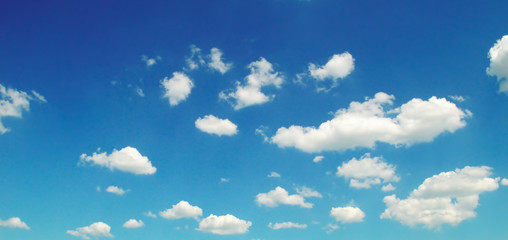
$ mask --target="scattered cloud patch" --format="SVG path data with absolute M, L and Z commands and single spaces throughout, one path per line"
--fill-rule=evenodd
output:
M 494 45 L 489 51 L 488 56 L 490 60 L 490 65 L 486 71 L 488 75 L 497 77 L 497 80 L 499 84 L 499 92 L 503 92 L 508 93 L 508 35 L 504 35 L 500 40 L 499 38 Z
M 323 123 L 318 127 L 305 127 L 293 125 L 288 128 L 280 127 L 270 141 L 282 148 L 289 147 L 294 147 L 308 153 L 327 151 L 339 151 L 360 148 L 373 148 L 377 142 L 382 142 L 398 146 L 410 146 L 415 143 L 430 142 L 439 135 L 445 132 L 452 133 L 466 125 L 465 118 L 473 115 L 468 111 L 463 111 L 454 104 L 443 98 L 432 97 L 427 100 L 415 98 L 397 108 L 385 111 L 384 106 L 393 105 L 394 96 L 379 91 L 374 98 L 366 98 L 364 102 L 351 102 L 348 109 L 339 109 L 335 114 L 333 119 Z M 389 115 L 397 115 L 392 117 Z
M 501 185 L 506 186 L 508 186 L 508 179 L 504 178 L 501 180 Z
M 341 166 L 338 167 L 336 175 L 350 180 L 350 186 L 359 189 L 363 188 L 367 189 L 371 187 L 371 185 L 381 184 L 381 182 L 385 183 L 392 182 L 399 182 L 399 177 L 395 173 L 396 167 L 383 161 L 382 157 L 371 157 L 370 154 L 364 154 L 359 160 L 354 158 L 347 162 L 343 162 Z
M 306 203 L 304 197 L 297 194 L 289 195 L 287 191 L 283 187 L 278 186 L 273 190 L 272 190 L 267 193 L 259 193 L 256 197 L 256 201 L 258 205 L 263 205 L 271 208 L 276 207 L 280 204 L 284 205 L 288 205 L 299 206 L 305 208 L 312 208 L 314 204 L 310 203 Z
M 334 224 L 330 223 L 323 228 L 326 232 L 328 234 L 329 234 L 336 230 L 340 228 L 339 225 Z
M 249 221 L 242 220 L 234 216 L 229 214 L 221 216 L 217 216 L 212 214 L 206 218 L 200 221 L 198 231 L 210 233 L 220 235 L 230 235 L 243 234 L 248 232 L 249 228 L 253 222 Z
M 208 67 L 221 73 L 222 74 L 226 73 L 231 67 L 232 65 L 232 63 L 224 63 L 222 60 L 222 56 L 223 54 L 221 50 L 217 48 L 212 48 L 211 51 L 210 56 L 209 54 L 210 62 L 208 63 Z
M 230 179 L 228 178 L 220 178 L 220 183 L 225 183 L 230 181 Z
M 280 178 L 281 177 L 279 173 L 273 171 L 268 175 L 267 176 L 267 177 L 272 178 Z
M 200 130 L 209 134 L 214 134 L 220 136 L 224 135 L 228 136 L 231 136 L 235 135 L 238 131 L 237 129 L 237 125 L 233 123 L 228 119 L 220 119 L 212 115 L 207 115 L 202 118 L 198 118 L 195 122 L 195 126 Z
M 340 207 L 332 208 L 330 212 L 330 216 L 334 218 L 335 218 L 335 220 L 340 222 L 344 224 L 347 223 L 351 223 L 362 222 L 365 216 L 365 214 L 361 209 L 357 207 L 348 206 L 346 207 Z
M 156 172 L 156 168 L 152 166 L 151 162 L 147 157 L 140 154 L 137 149 L 129 146 L 128 146 L 118 151 L 115 148 L 109 156 L 106 152 L 100 153 L 93 152 L 92 156 L 89 156 L 84 153 L 80 156 L 79 164 L 84 164 L 89 163 L 92 165 L 96 165 L 108 168 L 112 171 L 116 169 L 121 171 L 133 173 L 137 175 L 151 175 Z
M 476 215 L 475 209 L 478 205 L 479 198 L 479 194 L 496 190 L 499 186 L 499 179 L 490 178 L 491 172 L 491 168 L 486 166 L 476 167 L 467 166 L 462 169 L 456 169 L 455 171 L 443 172 L 426 179 L 417 189 L 413 190 L 407 199 L 400 200 L 394 195 L 386 196 L 383 200 L 387 207 L 380 217 L 383 219 L 392 219 L 409 226 L 422 225 L 430 229 L 439 227 L 444 224 L 455 226 L 467 219 L 474 218 Z
M 318 192 L 312 189 L 305 186 L 303 186 L 299 188 L 296 188 L 297 194 L 305 198 L 314 197 L 318 198 L 322 198 L 322 195 Z
M 136 94 L 141 97 L 144 97 L 145 95 L 143 91 L 140 87 L 136 86 L 135 91 L 136 89 Z
M 174 72 L 172 78 L 165 77 L 161 82 L 161 83 L 165 90 L 164 98 L 168 98 L 170 106 L 175 106 L 187 99 L 191 92 L 191 90 L 194 86 L 193 82 L 188 76 L 183 73 L 179 72 Z
M 450 99 L 457 102 L 464 102 L 465 100 L 466 99 L 462 96 L 457 95 L 453 95 L 448 97 L 450 98 Z
M 164 218 L 172 220 L 176 219 L 187 218 L 192 218 L 198 220 L 201 215 L 202 217 L 202 209 L 196 206 L 191 205 L 186 201 L 181 200 L 183 201 L 181 201 L 175 205 L 173 205 L 171 209 L 167 209 L 163 211 L 159 212 L 159 215 Z
M 106 192 L 112 193 L 118 195 L 123 195 L 130 190 L 125 190 L 119 187 L 115 186 L 108 186 L 106 190 Z
M 0 134 L 3 134 L 11 130 L 5 127 L 2 122 L 2 119 L 8 117 L 18 118 L 22 118 L 23 111 L 30 111 L 30 101 L 35 100 L 42 102 L 46 102 L 46 99 L 40 94 L 32 90 L 32 95 L 26 93 L 12 88 L 7 88 L 0 84 Z
M 147 212 L 143 214 L 146 216 L 152 218 L 158 218 L 156 217 L 158 216 L 150 211 Z
M 273 99 L 276 95 L 267 96 L 260 90 L 264 87 L 270 86 L 274 86 L 279 89 L 284 81 L 280 73 L 274 71 L 272 64 L 265 59 L 261 57 L 259 61 L 252 62 L 248 66 L 251 72 L 245 79 L 246 80 L 244 84 L 237 82 L 236 90 L 231 90 L 233 89 L 223 91 L 219 94 L 219 98 L 228 102 L 237 110 L 250 106 L 263 104 Z
M 255 130 L 255 134 L 261 136 L 263 138 L 263 142 L 269 142 L 269 139 L 265 132 L 268 130 L 268 127 L 262 125 L 260 126 Z
M 95 222 L 88 226 L 82 227 L 80 227 L 75 230 L 67 230 L 67 234 L 77 237 L 80 237 L 84 239 L 90 239 L 90 237 L 100 238 L 101 237 L 108 237 L 113 238 L 113 235 L 110 233 L 111 227 L 105 223 L 101 222 Z
M 392 191 L 393 191 L 397 188 L 395 187 L 391 184 L 387 184 L 387 185 L 382 186 L 381 190 L 385 192 Z
M 322 155 L 314 157 L 313 162 L 316 163 L 321 162 L 324 158 L 324 156 L 320 156 Z
M 0 227 L 17 228 L 28 230 L 30 230 L 30 227 L 18 217 L 13 217 L 6 220 L 1 220 L 0 218 Z
M 148 58 L 148 56 L 144 55 L 142 55 L 141 60 L 146 63 L 146 66 L 149 67 L 153 66 L 154 65 L 163 58 L 159 57 L 161 56 L 158 56 L 154 58 Z
M 144 226 L 144 223 L 140 220 L 130 219 L 124 223 L 123 226 L 125 228 L 139 228 Z
M 303 229 L 307 228 L 307 224 L 302 224 L 290 222 L 274 223 L 274 224 L 270 222 L 268 225 L 268 227 L 274 230 L 284 229 L 295 228 Z
M 205 61 L 202 56 L 201 53 L 201 49 L 194 45 L 191 45 L 189 46 L 191 54 L 187 59 L 186 57 L 187 68 L 184 70 L 190 71 L 198 69 L 200 66 L 205 65 Z
M 350 53 L 345 52 L 341 54 L 337 54 L 333 55 L 325 65 L 320 66 L 310 63 L 308 68 L 311 77 L 315 79 L 318 83 L 327 80 L 331 80 L 332 82 L 331 88 L 338 86 L 338 79 L 342 79 L 349 75 L 354 69 L 354 59 Z M 321 90 L 326 90 L 326 88 L 318 87 L 318 91 Z M 301 75 L 296 77 L 301 80 Z

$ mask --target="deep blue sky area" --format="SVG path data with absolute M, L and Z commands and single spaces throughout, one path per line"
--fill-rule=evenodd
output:
M 504 239 L 507 235 L 508 167 L 508 107 L 508 42 L 508 1 L 375 1 L 309 0 L 129 1 L 7 1 L 0 1 L 0 240 L 62 239 L 228 239 L 263 240 L 302 239 Z

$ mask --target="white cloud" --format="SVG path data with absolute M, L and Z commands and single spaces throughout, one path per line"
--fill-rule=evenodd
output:
M 146 66 L 149 67 L 155 65 L 157 62 L 158 61 L 162 59 L 160 56 L 158 56 L 154 58 L 149 58 L 145 55 L 142 55 L 141 60 L 146 63 Z
M 227 136 L 231 136 L 235 135 L 238 131 L 237 126 L 228 119 L 220 119 L 212 115 L 207 115 L 202 118 L 198 118 L 195 122 L 195 126 L 200 130 L 207 133 L 211 134 L 215 134 L 219 136 L 225 135 Z
M 354 158 L 347 162 L 343 162 L 342 165 L 337 168 L 337 176 L 347 178 L 345 179 L 350 179 L 350 186 L 354 188 L 365 188 L 367 189 L 376 184 L 391 182 L 399 182 L 399 177 L 395 173 L 396 167 L 383 161 L 382 157 L 372 157 L 367 153 L 359 159 Z
M 184 70 L 193 70 L 198 69 L 201 65 L 205 65 L 205 61 L 201 55 L 201 49 L 194 45 L 190 45 L 191 56 L 187 58 L 186 57 L 187 69 Z
M 362 222 L 365 216 L 365 214 L 361 209 L 357 207 L 348 206 L 346 207 L 340 207 L 332 208 L 330 212 L 330 216 L 335 218 L 335 220 L 344 223 L 349 223 Z
M 297 194 L 289 195 L 287 191 L 283 187 L 278 186 L 273 190 L 272 190 L 267 193 L 259 193 L 256 197 L 256 201 L 258 205 L 264 205 L 268 207 L 276 207 L 280 204 L 289 205 L 299 206 L 305 208 L 312 208 L 314 204 L 310 203 L 306 203 L 304 197 Z
M 18 228 L 28 230 L 30 230 L 30 227 L 18 217 L 13 217 L 6 220 L 5 221 L 0 219 L 0 227 Z
M 413 191 L 407 199 L 400 200 L 394 195 L 387 196 L 383 199 L 387 207 L 380 217 L 383 218 L 396 220 L 406 225 L 413 226 L 421 224 L 428 228 L 438 228 L 443 224 L 449 224 L 454 226 L 465 220 L 476 216 L 475 208 L 478 206 L 479 194 L 486 192 L 497 190 L 499 179 L 489 178 L 491 174 L 491 168 L 486 166 L 478 167 L 465 166 L 467 167 L 448 172 L 443 172 L 426 179 L 418 188 Z
M 106 190 L 106 192 L 112 193 L 118 195 L 123 195 L 130 190 L 125 190 L 119 187 L 115 186 L 108 186 Z
M 138 95 L 138 96 L 142 97 L 146 96 L 145 95 L 143 91 L 140 87 L 136 86 L 136 89 L 135 87 L 136 92 Z
M 281 177 L 279 173 L 273 171 L 268 175 L 267 176 L 267 177 L 272 178 L 280 178 Z
M 147 212 L 143 214 L 146 216 L 152 218 L 158 218 L 156 217 L 158 216 L 150 211 Z
M 161 82 L 162 85 L 166 91 L 163 97 L 168 98 L 171 106 L 176 106 L 181 102 L 186 100 L 190 94 L 191 90 L 194 86 L 194 84 L 188 76 L 183 73 L 179 72 L 174 72 L 172 78 L 165 77 Z
M 508 179 L 504 178 L 501 180 L 501 185 L 506 186 L 508 186 Z
M 181 201 L 175 205 L 173 205 L 171 209 L 167 209 L 163 211 L 159 212 L 159 215 L 164 218 L 173 220 L 174 219 L 189 218 L 193 218 L 197 220 L 198 220 L 201 215 L 202 217 L 202 209 L 196 206 L 191 205 L 186 201 L 181 200 L 183 201 Z
M 33 90 L 31 95 L 25 92 L 10 88 L 7 88 L 0 84 L 0 134 L 3 134 L 11 130 L 5 127 L 2 122 L 2 119 L 6 117 L 22 118 L 22 111 L 30 111 L 30 100 L 37 100 L 41 102 L 46 102 L 46 100 L 43 96 Z
M 488 75 L 492 76 L 496 76 L 499 84 L 499 92 L 508 92 L 508 35 L 504 35 L 500 40 L 499 38 L 494 45 L 489 51 L 488 56 L 490 60 L 490 65 L 486 71 Z
M 313 197 L 322 198 L 322 195 L 318 192 L 312 189 L 305 186 L 303 186 L 299 188 L 296 188 L 297 194 L 305 198 Z
M 332 88 L 337 86 L 339 78 L 342 79 L 349 75 L 354 69 L 354 59 L 350 53 L 346 52 L 345 53 L 333 55 L 330 59 L 325 65 L 321 66 L 317 66 L 310 62 L 308 69 L 310 73 L 310 76 L 317 80 L 317 83 L 328 79 L 332 80 Z M 298 79 L 301 79 L 301 76 L 296 75 Z
M 225 183 L 230 181 L 230 179 L 228 178 L 220 178 L 220 183 Z
M 329 234 L 336 230 L 340 228 L 338 225 L 329 223 L 329 224 L 324 227 L 323 229 L 326 230 L 326 233 Z
M 221 216 L 216 216 L 212 214 L 206 218 L 200 221 L 198 231 L 211 233 L 221 235 L 226 235 L 243 234 L 247 232 L 249 228 L 252 224 L 252 222 L 239 219 L 234 216 L 229 214 Z
M 387 184 L 387 185 L 382 186 L 381 190 L 385 192 L 392 191 L 393 191 L 397 188 L 395 187 L 391 184 Z
M 156 169 L 151 163 L 147 157 L 140 154 L 137 149 L 129 146 L 128 146 L 118 151 L 115 148 L 109 156 L 106 152 L 100 153 L 94 152 L 92 156 L 89 156 L 84 153 L 80 156 L 80 164 L 88 163 L 108 168 L 112 171 L 115 169 L 117 169 L 121 171 L 133 173 L 139 175 L 151 175 L 155 173 Z
M 234 107 L 235 111 L 248 106 L 263 104 L 273 99 L 275 95 L 268 96 L 261 92 L 261 88 L 264 87 L 274 85 L 277 89 L 281 87 L 283 80 L 279 72 L 274 72 L 272 64 L 265 59 L 261 57 L 259 61 L 252 62 L 248 66 L 251 72 L 246 78 L 244 86 L 237 82 L 236 91 L 230 90 L 223 91 L 219 94 L 219 98 L 227 101 Z
M 324 158 L 324 156 L 320 156 L 322 155 L 314 157 L 313 162 L 316 163 L 321 162 Z
M 269 142 L 269 139 L 265 132 L 268 130 L 268 127 L 262 125 L 260 126 L 255 130 L 255 134 L 258 135 L 259 135 L 263 138 L 263 142 Z
M 125 228 L 139 228 L 144 226 L 144 223 L 140 220 L 130 219 L 124 223 L 123 226 Z
M 82 227 L 80 227 L 75 230 L 67 230 L 67 234 L 85 239 L 90 239 L 90 237 L 96 237 L 94 238 L 104 237 L 108 237 L 113 238 L 113 235 L 110 233 L 111 227 L 105 223 L 101 222 L 95 222 L 88 226 Z
M 270 222 L 268 225 L 268 227 L 275 230 L 284 229 L 293 228 L 297 228 L 302 229 L 307 228 L 307 224 L 301 224 L 297 223 L 289 222 L 276 223 L 274 224 Z
M 459 102 L 464 102 L 465 100 L 466 99 L 462 96 L 457 95 L 453 95 L 448 97 L 454 101 Z
M 428 101 L 415 98 L 398 108 L 385 111 L 384 106 L 393 104 L 394 96 L 379 92 L 372 99 L 368 98 L 363 102 L 351 102 L 348 109 L 339 109 L 335 114 L 334 118 L 321 124 L 318 128 L 314 127 L 305 127 L 294 125 L 288 128 L 284 127 L 279 128 L 275 135 L 271 138 L 271 142 L 276 144 L 280 147 L 294 147 L 305 152 L 338 151 L 362 147 L 371 148 L 375 146 L 376 142 L 382 142 L 398 146 L 408 146 L 421 142 L 430 142 L 439 135 L 445 132 L 453 133 L 467 124 L 463 119 L 472 115 L 469 111 L 464 112 L 453 103 L 441 98 L 431 97 Z M 393 117 L 387 115 L 397 115 Z
M 211 51 L 210 56 L 209 56 L 211 60 L 208 64 L 208 65 L 210 68 L 220 72 L 222 74 L 226 73 L 231 67 L 232 65 L 232 63 L 224 63 L 222 60 L 222 56 L 223 54 L 221 50 L 217 48 L 212 48 Z

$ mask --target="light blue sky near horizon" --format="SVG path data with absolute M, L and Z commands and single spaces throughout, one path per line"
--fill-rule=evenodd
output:
M 469 166 L 490 166 L 493 178 L 507 178 L 507 94 L 499 92 L 495 77 L 487 75 L 489 49 L 508 32 L 508 3 L 503 1 L 400 2 L 342 1 L 231 0 L 227 1 L 152 1 L 148 2 L 124 1 L 7 1 L 0 3 L 0 85 L 29 93 L 34 89 L 48 101 L 30 101 L 29 111 L 23 111 L 21 118 L 0 117 L 2 124 L 11 130 L 0 135 L 0 221 L 18 216 L 31 230 L 0 227 L 0 239 L 81 239 L 65 233 L 100 221 L 110 225 L 114 239 L 489 239 L 502 239 L 506 236 L 507 188 L 500 184 L 498 189 L 480 194 L 475 216 L 456 225 L 444 224 L 439 229 L 429 229 L 420 224 L 412 227 L 393 219 L 379 219 L 386 207 L 383 197 L 394 194 L 404 200 L 429 177 Z M 395 95 L 393 107 L 398 107 L 414 98 L 426 100 L 433 96 L 447 99 L 461 109 L 471 111 L 473 116 L 464 118 L 466 125 L 453 132 L 443 132 L 430 141 L 400 147 L 378 141 L 374 147 L 308 153 L 293 147 L 282 148 L 254 132 L 264 125 L 268 137 L 274 136 L 279 128 L 293 125 L 317 127 L 354 101 L 361 102 L 379 92 Z M 276 96 L 270 101 L 236 110 L 227 102 L 219 99 L 219 92 L 236 87 L 235 82 L 243 83 L 250 72 L 247 66 L 262 57 L 269 61 L 284 80 L 280 88 L 269 86 L 262 88 L 263 93 Z M 359 159 L 367 153 L 374 157 L 382 156 L 385 162 L 394 166 L 399 179 L 393 192 L 383 192 L 379 184 L 365 190 L 349 187 L 349 180 L 336 175 L 337 167 L 354 158 Z M 245 234 L 219 235 L 198 231 L 199 222 L 193 219 L 150 218 L 143 214 L 149 211 L 157 214 L 183 200 L 203 209 L 202 220 L 212 214 L 219 216 L 228 214 L 253 223 Z M 152 175 L 141 175 L 79 163 L 81 154 L 119 150 L 128 146 L 136 148 L 158 170 Z M 329 92 L 316 91 L 315 80 L 307 76 L 303 85 L 295 82 L 297 74 L 308 71 L 309 62 L 322 66 L 334 55 L 349 52 L 354 59 L 354 70 Z M 278 185 L 294 195 L 304 185 L 319 192 L 322 198 L 305 198 L 314 208 L 283 205 L 272 208 L 258 204 L 255 196 L 274 190 Z M 214 46 L 223 52 L 223 61 L 233 65 L 224 75 L 203 65 L 198 70 L 186 71 L 191 44 L 199 47 L 204 58 Z M 186 100 L 171 107 L 160 82 L 166 77 L 171 78 L 174 72 L 184 72 L 195 84 Z M 232 136 L 217 136 L 200 131 L 195 125 L 196 119 L 210 114 L 237 124 L 238 132 Z M 332 207 L 358 206 L 366 215 L 361 222 L 341 223 L 329 215 Z M 308 225 L 303 229 L 269 229 L 268 224 L 288 221 Z M 145 227 L 127 230 L 121 226 L 129 219 L 143 220 Z M 121 196 L 105 192 L 112 185 L 131 190 Z M 142 60 L 143 55 L 152 58 L 160 57 L 154 65 L 148 66 Z M 328 234 L 323 227 L 334 223 L 340 228 Z M 450 96 L 464 96 L 465 102 L 452 101 Z M 320 163 L 311 161 L 317 154 L 325 157 Z M 281 178 L 267 178 L 272 171 L 279 173 Z M 136 87 L 142 89 L 144 97 L 136 94 Z

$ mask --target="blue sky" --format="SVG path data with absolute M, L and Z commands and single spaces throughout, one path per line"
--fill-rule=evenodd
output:
M 3 1 L 0 10 L 0 239 L 273 239 L 501 239 L 508 234 L 506 227 L 508 171 L 507 156 L 508 78 L 508 2 L 381 1 L 277 0 L 235 1 Z

